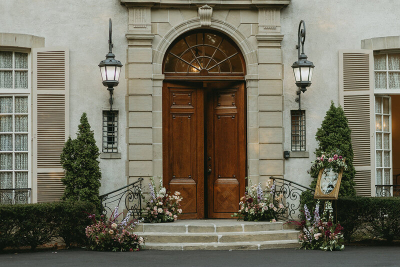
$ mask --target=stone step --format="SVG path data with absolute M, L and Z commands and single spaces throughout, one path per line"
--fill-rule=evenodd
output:
M 151 243 L 147 242 L 145 245 L 145 249 L 154 250 L 262 250 L 266 249 L 287 248 L 298 248 L 301 246 L 297 240 L 278 240 L 276 241 L 252 242 L 240 242 L 218 243 L 175 243 L 171 244 L 159 243 Z
M 229 219 L 225 219 L 209 220 L 180 220 L 170 223 L 149 223 L 139 224 L 135 229 L 135 233 L 144 238 L 146 243 L 145 249 L 170 250 L 251 250 L 281 248 L 295 248 L 299 247 L 298 236 L 299 232 L 288 227 L 282 222 L 256 222 L 240 221 Z
M 214 223 L 206 221 L 182 221 L 171 223 L 148 223 L 140 224 L 135 228 L 135 232 L 140 233 L 154 232 L 161 233 L 159 232 L 174 233 L 209 233 L 232 232 L 244 232 L 267 231 L 272 231 L 281 230 L 285 228 L 284 223 L 280 222 L 244 222 L 233 220 L 228 222 L 220 223 L 218 222 Z
M 137 233 L 144 238 L 146 242 L 153 243 L 214 243 L 247 242 L 253 242 L 257 241 L 259 242 L 277 240 L 297 240 L 298 235 L 298 231 L 292 230 L 277 230 L 273 231 L 265 231 L 243 232 L 229 232 L 207 233 L 177 233 L 155 232 L 151 232 Z

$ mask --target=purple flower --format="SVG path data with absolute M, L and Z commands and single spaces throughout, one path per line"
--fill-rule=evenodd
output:
M 314 226 L 317 226 L 318 225 L 320 221 L 319 208 L 319 202 L 318 202 L 315 208 L 314 213 Z
M 311 220 L 311 216 L 309 211 L 305 203 L 304 208 L 304 212 L 307 220 L 310 221 Z
M 328 231 L 325 231 L 325 236 L 330 237 L 331 233 L 330 230 L 326 230 Z
M 253 198 L 250 197 L 247 201 L 248 203 L 252 203 L 253 202 Z
M 258 201 L 261 201 L 263 197 L 263 191 L 261 185 L 261 183 L 259 183 L 257 187 L 257 197 Z
M 153 183 L 149 183 L 149 186 L 151 198 L 150 202 L 152 203 L 155 198 L 156 200 L 156 198 L 153 185 L 151 184 Z

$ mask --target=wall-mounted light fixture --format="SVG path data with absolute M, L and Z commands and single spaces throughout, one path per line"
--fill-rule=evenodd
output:
M 292 66 L 295 78 L 296 84 L 299 88 L 297 92 L 298 97 L 295 101 L 299 103 L 299 110 L 301 110 L 301 104 L 300 97 L 302 92 L 304 93 L 311 84 L 311 81 L 314 67 L 313 62 L 307 60 L 307 56 L 304 53 L 304 45 L 306 34 L 305 21 L 301 20 L 299 25 L 298 32 L 298 44 L 296 48 L 298 51 L 298 61 L 294 62 Z M 301 47 L 301 53 L 299 52 Z
M 101 61 L 99 65 L 101 74 L 102 80 L 103 85 L 107 87 L 107 89 L 110 93 L 110 97 L 109 101 L 110 105 L 110 111 L 112 110 L 113 100 L 113 92 L 114 88 L 119 84 L 119 79 L 122 66 L 121 62 L 115 59 L 115 55 L 112 52 L 113 45 L 112 42 L 112 22 L 109 18 L 109 52 L 106 56 L 106 59 Z

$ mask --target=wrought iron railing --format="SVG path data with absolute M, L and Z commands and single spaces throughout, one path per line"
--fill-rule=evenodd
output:
M 102 203 L 104 213 L 110 213 L 114 211 L 115 207 L 124 208 L 128 211 L 131 211 L 131 216 L 138 219 L 141 218 L 142 210 L 142 197 L 141 193 L 142 185 L 143 178 L 137 178 L 139 179 L 135 182 L 123 187 L 108 193 L 100 196 Z
M 280 215 L 280 219 L 287 220 L 294 220 L 302 218 L 300 212 L 299 214 L 300 208 L 300 197 L 303 192 L 308 191 L 314 194 L 314 189 L 310 188 L 289 180 L 277 177 L 270 176 L 270 178 L 273 182 L 273 194 L 274 200 L 282 194 L 282 198 L 280 198 L 279 203 L 282 203 L 286 208 L 286 213 L 281 216 Z
M 376 185 L 376 196 L 379 197 L 387 197 L 400 196 L 400 184 L 395 184 L 393 185 Z
M 14 188 L 10 189 L 0 189 L 0 204 L 26 204 L 31 203 L 31 188 Z

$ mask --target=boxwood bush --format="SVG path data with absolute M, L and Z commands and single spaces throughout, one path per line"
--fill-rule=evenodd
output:
M 400 198 L 396 197 L 386 198 L 374 197 L 345 197 L 339 199 L 337 205 L 337 214 L 338 220 L 344 228 L 344 237 L 349 241 L 354 240 L 354 235 L 357 231 L 369 237 L 384 239 L 391 243 L 394 240 L 400 240 Z
M 16 248 L 26 246 L 30 246 L 33 251 L 37 246 L 45 244 L 57 238 L 62 238 L 67 246 L 84 244 L 86 239 L 85 236 L 85 227 L 91 224 L 91 220 L 88 218 L 88 214 L 94 213 L 96 208 L 94 204 L 86 202 L 56 202 L 52 203 L 25 204 L 11 205 L 0 205 L 0 251 L 7 247 L 11 247 Z

